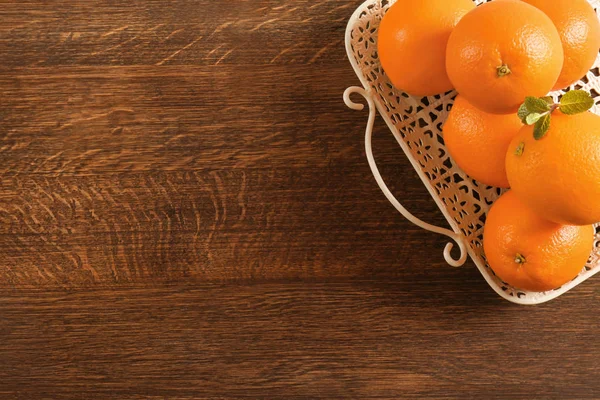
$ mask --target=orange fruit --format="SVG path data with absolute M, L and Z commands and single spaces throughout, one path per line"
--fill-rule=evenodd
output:
M 593 248 L 594 236 L 594 226 L 574 226 L 557 224 L 544 219 L 520 201 L 513 191 L 509 191 L 496 201 L 488 213 L 484 231 L 484 250 L 488 263 L 497 276 L 510 285 L 520 289 L 539 292 L 555 289 L 569 282 L 579 274 L 585 265 Z
M 557 111 L 552 114 L 549 131 L 540 141 L 533 138 L 533 126 L 524 126 L 510 144 L 506 159 L 507 176 L 514 193 L 527 205 L 542 212 L 545 218 L 558 223 L 574 225 L 585 225 L 600 222 L 600 117 L 590 112 L 574 115 L 565 115 Z
M 378 38 L 378 54 L 383 68 L 393 84 L 397 88 L 415 96 L 429 96 L 449 91 L 453 88 L 445 69 L 446 45 L 451 32 L 461 18 L 475 7 L 473 0 L 398 0 L 388 11 L 383 18 L 379 27 Z
M 504 114 L 516 111 L 527 96 L 543 97 L 552 89 L 560 74 L 563 64 L 563 51 L 558 31 L 548 16 L 538 9 L 519 0 L 496 0 L 481 5 L 463 17 L 453 31 L 448 42 L 446 64 L 448 75 L 458 92 L 464 96 L 470 103 L 486 112 Z
M 600 46 L 600 25 L 596 13 L 587 0 L 522 0 L 541 10 L 552 20 L 560 35 L 564 52 L 564 64 L 559 78 L 554 87 L 555 90 L 562 89 L 580 80 L 593 65 L 597 57 Z
M 456 99 L 443 128 L 444 141 L 450 154 L 459 167 L 476 180 L 487 185 L 505 188 L 509 187 L 505 166 L 506 153 L 510 143 L 517 134 L 523 125 L 516 113 L 502 115 L 486 113 L 471 105 L 463 96 L 459 95 Z

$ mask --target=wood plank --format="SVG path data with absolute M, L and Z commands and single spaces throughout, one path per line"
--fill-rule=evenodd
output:
M 57 69 L 39 68 L 0 73 L 0 154 L 3 158 L 0 168 L 1 175 L 29 173 L 62 174 L 79 173 L 110 173 L 127 171 L 176 170 L 287 166 L 326 166 L 332 163 L 347 163 L 364 162 L 360 153 L 366 113 L 350 111 L 344 104 L 341 97 L 346 86 L 356 81 L 349 66 L 339 65 L 328 70 L 308 72 L 302 67 L 287 67 L 275 66 L 257 70 L 242 66 L 216 67 L 171 67 L 61 68 Z M 389 146 L 383 146 L 381 151 L 390 156 L 400 154 L 387 132 Z
M 238 0 L 223 3 L 206 0 L 198 1 L 132 1 L 127 3 L 93 0 L 43 1 L 4 2 L 0 3 L 0 17 L 3 22 L 0 32 L 0 52 L 3 56 L 3 67 L 78 65 L 207 65 L 280 64 L 295 63 L 317 65 L 324 60 L 342 61 L 344 57 L 343 42 L 344 32 L 348 18 L 361 1 L 299 0 L 288 3 L 272 0 L 257 3 Z
M 164 287 L 153 289 L 93 290 L 67 292 L 4 292 L 0 298 L 0 363 L 0 395 L 4 398 L 113 398 L 130 399 L 153 398 L 332 398 L 388 399 L 409 398 L 438 399 L 456 398 L 501 399 L 511 398 L 594 399 L 600 390 L 597 331 L 599 318 L 585 305 L 600 301 L 597 291 L 585 283 L 576 296 L 570 294 L 552 304 L 531 308 L 514 306 L 494 296 L 481 280 L 466 280 L 463 285 L 440 277 L 432 280 L 425 277 L 389 283 L 363 281 L 241 285 L 213 285 Z
M 70 176 L 50 177 L 36 174 L 3 178 L 0 184 L 0 286 L 18 286 L 75 287 L 179 280 L 310 279 L 335 276 L 398 276 L 427 273 L 447 274 L 452 269 L 444 264 L 442 252 L 446 239 L 421 230 L 403 219 L 383 197 L 364 163 L 355 167 L 179 172 L 130 173 L 106 176 Z M 398 190 L 399 194 L 419 194 L 406 203 L 419 216 L 439 225 L 446 223 L 410 169 L 392 169 L 386 174 L 407 185 Z M 408 270 L 401 265 L 415 265 Z

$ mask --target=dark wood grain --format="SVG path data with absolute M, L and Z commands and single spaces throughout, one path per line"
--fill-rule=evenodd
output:
M 431 262 L 431 268 L 445 269 L 441 255 L 445 243 L 403 221 L 384 202 L 367 172 L 353 167 L 224 170 L 177 172 L 130 173 L 113 176 L 68 176 L 20 175 L 4 179 L 0 186 L 0 248 L 4 254 L 1 264 L 0 286 L 59 286 L 67 288 L 82 286 L 165 281 L 180 279 L 220 280 L 306 278 L 371 275 L 394 276 L 403 273 L 399 266 L 405 263 L 419 264 L 431 253 L 439 254 Z M 434 205 L 428 202 L 416 202 L 421 212 L 434 211 Z M 418 190 L 416 182 L 405 190 Z
M 232 285 L 180 285 L 158 289 L 124 289 L 69 293 L 57 292 L 6 294 L 0 297 L 3 367 L 0 371 L 0 382 L 11 382 L 0 390 L 5 397 L 71 399 L 76 392 L 79 398 L 174 398 L 179 399 L 202 398 L 427 398 L 436 399 L 459 398 L 495 399 L 518 398 L 568 399 L 598 398 L 600 371 L 597 316 L 581 303 L 592 304 L 600 300 L 589 285 L 551 305 L 524 309 L 486 296 L 488 290 L 480 279 L 469 279 L 470 294 L 448 277 L 440 281 L 412 279 L 392 283 L 358 281 L 318 283 L 275 283 L 244 286 Z M 435 285 L 445 285 L 445 292 L 436 294 Z M 586 351 L 577 349 L 576 343 L 586 343 Z
M 516 307 L 500 299 L 487 286 L 471 263 L 460 269 L 448 268 L 441 255 L 447 240 L 418 229 L 400 217 L 381 195 L 365 162 L 362 140 L 366 113 L 347 110 L 341 99 L 344 88 L 358 83 L 345 56 L 343 41 L 346 22 L 359 1 L 163 1 L 40 1 L 0 2 L 0 328 L 0 399 L 370 398 L 498 398 L 591 399 L 600 397 L 596 279 L 555 301 L 535 308 Z M 383 175 L 408 208 L 424 219 L 438 225 L 446 224 L 382 121 L 376 121 L 374 145 Z

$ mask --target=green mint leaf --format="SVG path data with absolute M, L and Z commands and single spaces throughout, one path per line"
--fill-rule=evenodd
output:
M 526 97 L 525 101 L 525 105 L 528 110 L 532 113 L 537 113 L 541 114 L 550 110 L 550 106 L 546 100 L 540 98 L 532 97 Z
M 542 139 L 547 133 L 550 128 L 551 113 L 548 113 L 544 115 L 535 123 L 534 130 L 534 137 L 537 141 L 538 140 Z
M 547 102 L 550 106 L 554 105 L 554 101 L 553 97 L 549 96 L 545 96 L 547 97 L 542 97 L 541 99 Z
M 532 125 L 538 122 L 545 114 L 535 113 L 531 113 L 527 115 L 525 119 L 527 125 Z
M 517 114 L 519 118 L 523 124 L 526 124 L 526 118 L 529 113 L 530 113 L 525 104 L 524 102 L 519 109 Z
M 573 90 L 564 94 L 561 99 L 559 107 L 561 112 L 565 114 L 570 115 L 581 113 L 586 111 L 590 109 L 594 104 L 594 100 L 591 95 L 587 92 L 583 90 Z

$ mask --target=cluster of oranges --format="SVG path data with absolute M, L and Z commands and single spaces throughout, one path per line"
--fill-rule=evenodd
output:
M 586 0 L 494 0 L 476 7 L 472 0 L 398 0 L 385 15 L 379 28 L 378 53 L 385 72 L 397 88 L 415 96 L 429 96 L 456 89 L 458 94 L 443 129 L 444 140 L 453 159 L 464 171 L 478 181 L 487 185 L 510 189 L 490 209 L 484 230 L 484 251 L 489 264 L 499 277 L 513 286 L 529 291 L 546 291 L 560 287 L 577 276 L 586 262 L 593 247 L 594 224 L 600 222 L 600 117 L 588 111 L 595 103 L 589 93 L 579 90 L 568 91 L 557 104 L 547 93 L 565 88 L 581 79 L 593 65 L 600 47 L 600 23 L 594 10 Z

